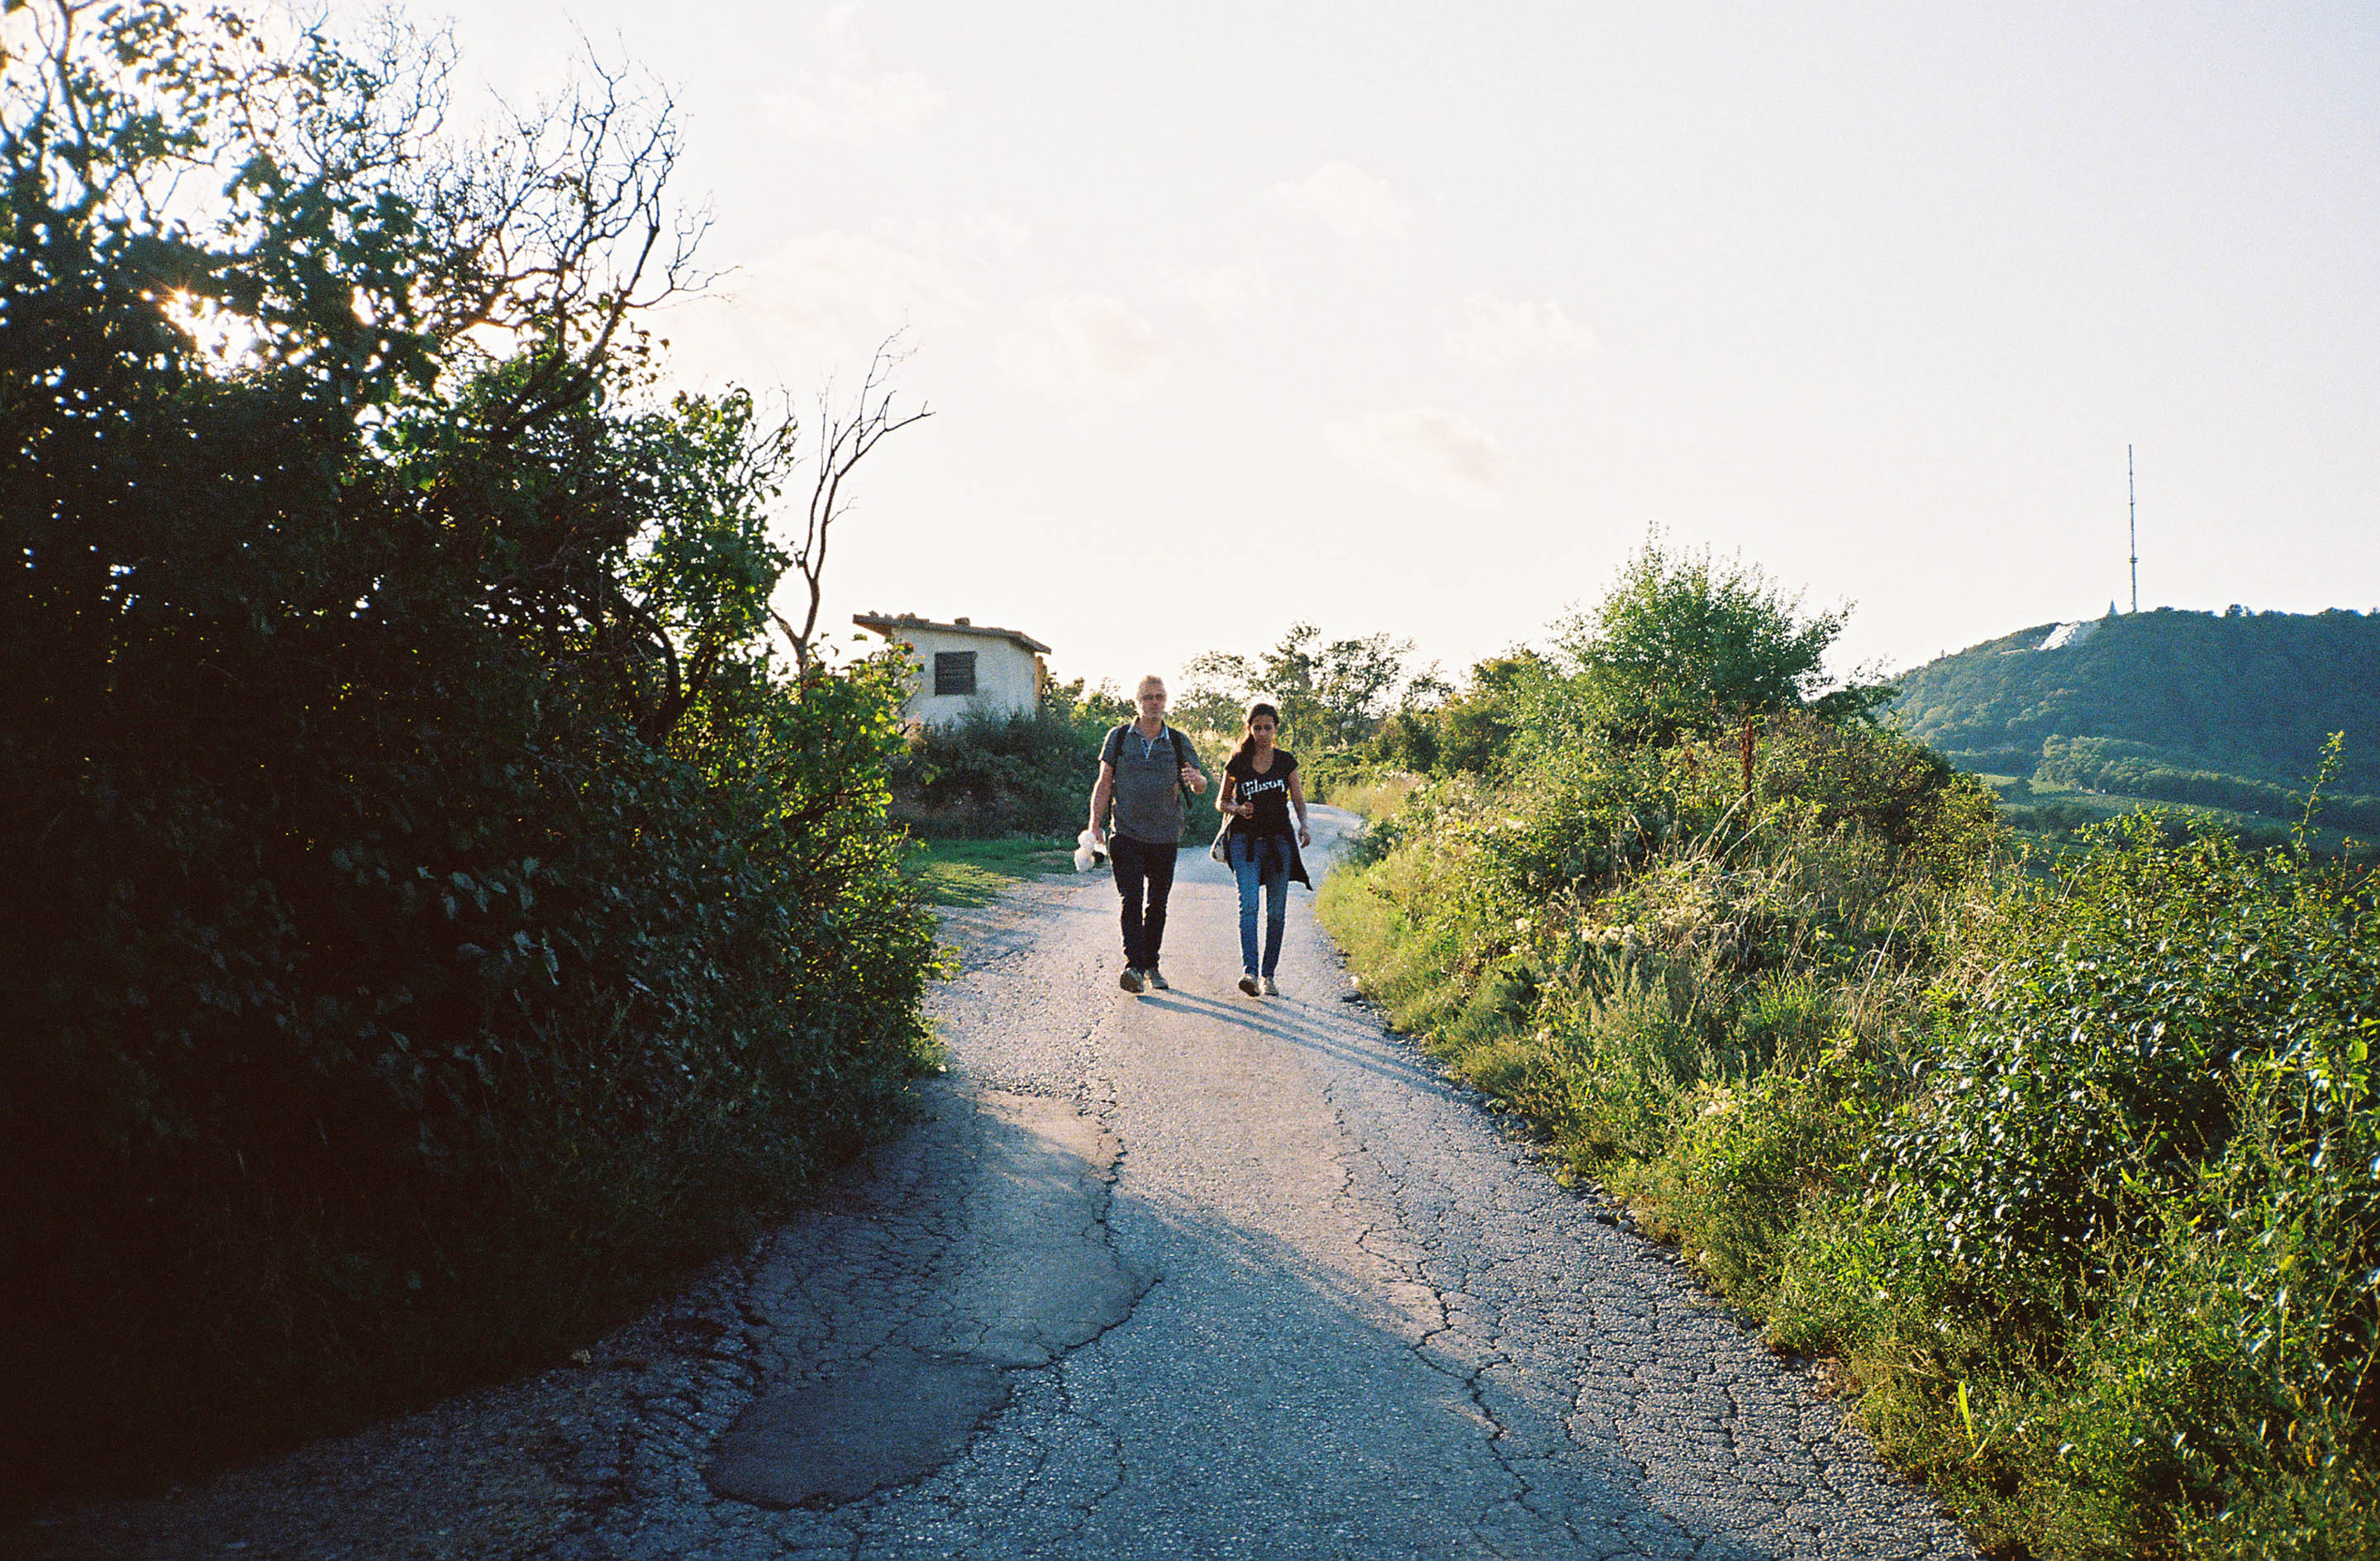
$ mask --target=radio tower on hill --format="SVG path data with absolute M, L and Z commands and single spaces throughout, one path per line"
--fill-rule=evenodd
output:
M 2136 615 L 2138 611 L 2136 502 L 2136 489 L 2134 479 L 2132 446 L 2128 442 L 2127 451 L 2128 507 L 2128 534 L 2130 548 L 2131 612 Z

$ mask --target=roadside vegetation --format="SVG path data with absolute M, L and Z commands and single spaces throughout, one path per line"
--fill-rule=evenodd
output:
M 1378 768 L 1347 786 L 1378 811 L 1354 863 L 1325 881 L 1318 909 L 1391 1019 L 1556 1147 L 1563 1178 L 1597 1180 L 1790 1352 L 1811 1356 L 1893 1459 L 1923 1475 L 1997 1555 L 2358 1557 L 2380 1553 L 2380 1130 L 2369 1067 L 2380 1029 L 2380 915 L 2373 876 L 2302 830 L 2267 846 L 2147 815 L 2095 825 L 2053 865 L 2010 852 L 1989 789 L 1875 720 L 1893 689 L 1821 674 L 1842 611 L 1810 612 L 1755 571 L 1650 539 L 1596 611 L 1558 627 L 1550 645 L 1485 662 L 1452 697 L 1386 717 L 1372 749 Z
M 978 712 L 911 729 L 892 765 L 892 817 L 914 838 L 913 874 L 933 894 L 974 895 L 996 878 L 1002 884 L 1031 872 L 1063 869 L 1087 818 L 1087 805 L 1105 738 L 1115 727 L 1136 718 L 1136 706 L 1111 684 L 1090 687 L 1081 679 L 1046 688 L 1033 713 Z M 1218 724 L 1224 708 L 1210 697 L 1176 702 L 1167 715 L 1216 777 L 1239 734 L 1239 716 L 1231 709 L 1228 731 Z M 1183 843 L 1204 843 L 1215 829 L 1212 787 L 1184 807 Z M 973 898 L 940 902 L 977 904 Z
M 901 690 L 891 660 L 822 666 L 796 633 L 771 647 L 771 590 L 822 560 L 818 508 L 806 543 L 782 545 L 769 520 L 803 433 L 832 477 L 891 427 L 878 374 L 850 418 L 799 431 L 741 393 L 668 394 L 642 309 L 699 279 L 665 190 L 676 143 L 666 104 L 639 104 L 600 72 L 483 145 L 442 138 L 446 55 L 393 23 L 356 49 L 274 18 L 53 1 L 8 7 L 0 206 L 0 812 L 19 926 L 0 946 L 0 1375 L 8 1385 L 0 1455 L 10 1497 L 302 1434 L 545 1359 L 731 1243 L 894 1118 L 930 1044 L 919 1009 L 932 947 L 888 818 Z
M 1046 874 L 1073 871 L 1074 841 L 1066 838 L 1017 835 L 987 840 L 913 839 L 903 859 L 901 871 L 925 902 L 952 907 L 978 907 L 990 903 L 1002 891 L 1019 882 Z
M 1029 714 L 981 711 L 951 721 L 924 724 L 910 732 L 892 767 L 892 817 L 919 839 L 983 841 L 1013 837 L 1065 841 L 1067 851 L 1084 824 L 1102 743 L 1109 731 L 1135 715 L 1134 703 L 1109 687 L 1088 688 L 1078 680 L 1045 688 L 1036 709 Z
M 1079 680 L 1048 688 L 1032 714 L 976 713 L 953 721 L 926 724 L 907 731 L 890 764 L 891 817 L 908 835 L 901 865 L 904 877 L 928 904 L 980 907 L 1019 881 L 1046 873 L 1069 871 L 1105 734 L 1135 713 L 1132 703 L 1109 688 L 1088 688 Z

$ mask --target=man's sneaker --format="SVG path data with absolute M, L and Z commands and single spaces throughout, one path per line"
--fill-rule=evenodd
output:
M 1259 978 L 1252 973 L 1244 974 L 1237 983 L 1240 991 L 1253 998 L 1261 995 L 1261 987 Z
M 1123 990 L 1136 995 L 1146 990 L 1147 981 L 1142 971 L 1136 967 L 1126 966 L 1120 975 L 1119 984 Z
M 1146 975 L 1148 986 L 1159 991 L 1172 990 L 1171 984 L 1157 967 L 1153 966 L 1147 969 Z
M 1280 995 L 1278 986 L 1272 976 L 1260 977 L 1261 995 L 1268 997 L 1276 997 Z

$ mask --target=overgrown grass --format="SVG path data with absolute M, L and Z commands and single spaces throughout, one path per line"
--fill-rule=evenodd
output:
M 2372 881 L 2331 860 L 2132 821 L 2049 873 L 2009 871 L 1980 789 L 1873 738 L 1811 732 L 1772 745 L 1750 806 L 1729 795 L 1725 751 L 1571 749 L 1503 788 L 1445 781 L 1415 793 L 1322 889 L 1318 909 L 1391 1019 L 1556 1144 L 1563 1174 L 1597 1176 L 1786 1349 L 1824 1354 L 1886 1455 L 1928 1478 L 1987 1547 L 2002 1556 L 2344 1556 L 2380 1554 L 2372 1422 L 2380 1404 L 2380 1115 L 2373 1107 L 2368 1057 L 2380 1034 L 2380 926 Z
M 983 906 L 1017 882 L 1045 874 L 1073 871 L 1074 841 L 1050 836 L 1015 835 L 988 840 L 914 840 L 902 863 L 902 875 L 915 886 L 921 900 L 931 904 L 957 907 Z
M 1364 775 L 1331 787 L 1326 794 L 1317 794 L 1316 800 L 1353 811 L 1370 820 L 1392 817 L 1419 787 L 1426 783 L 1427 778 L 1408 771 L 1391 770 Z

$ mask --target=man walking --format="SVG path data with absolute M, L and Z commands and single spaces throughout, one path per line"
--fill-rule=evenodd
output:
M 1183 825 L 1182 788 L 1202 795 L 1208 780 L 1188 741 L 1163 720 L 1169 694 L 1161 677 L 1145 676 L 1136 691 L 1139 718 L 1111 732 L 1102 746 L 1099 776 L 1091 796 L 1089 827 L 1095 839 L 1107 844 L 1122 904 L 1122 928 L 1125 964 L 1119 984 L 1127 992 L 1171 989 L 1158 966 Z M 1106 828 L 1111 801 L 1113 805 L 1113 834 Z

